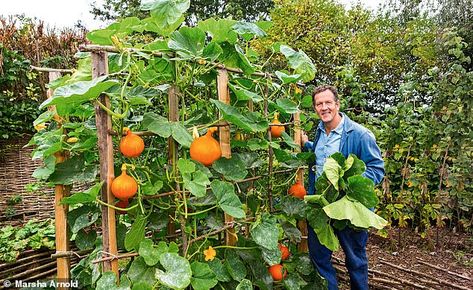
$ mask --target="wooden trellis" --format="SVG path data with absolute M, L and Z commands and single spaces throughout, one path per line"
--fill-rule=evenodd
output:
M 110 186 L 114 176 L 112 135 L 118 135 L 113 132 L 111 116 L 96 103 L 95 109 L 100 161 L 100 180 L 104 182 L 101 191 L 101 200 L 109 204 L 114 204 L 115 199 L 110 190 Z M 112 207 L 102 206 L 102 219 L 103 253 L 102 258 L 93 263 L 103 263 L 103 271 L 112 271 L 118 276 L 118 259 L 137 256 L 137 252 L 119 255 L 117 249 L 115 211 Z M 58 267 L 58 278 L 69 278 L 70 266 L 68 262 L 70 256 L 66 226 L 67 207 L 59 204 L 57 200 L 56 215 L 56 223 L 61 222 L 60 228 L 56 227 L 56 232 Z M 81 51 L 90 52 L 92 57 L 92 77 L 96 78 L 108 74 L 108 63 L 107 52 L 120 52 L 114 47 L 89 45 L 80 47 Z M 205 238 L 225 231 L 225 245 L 236 245 L 235 225 L 233 217 L 225 214 L 225 226 L 220 229 L 187 241 L 183 229 L 182 234 L 184 238 L 183 244 L 187 245 Z M 230 97 L 228 83 L 228 72 L 243 73 L 239 69 L 227 68 L 218 64 L 217 89 L 218 99 L 224 103 L 230 104 Z M 230 135 L 230 125 L 226 122 L 219 124 L 219 140 L 222 151 L 222 157 L 231 158 Z M 177 87 L 171 86 L 168 91 L 169 115 L 167 120 L 175 122 L 179 121 L 179 108 Z M 169 136 L 168 145 L 168 158 L 169 166 L 177 167 L 178 153 L 178 146 L 175 140 Z M 253 181 L 266 176 L 271 180 L 275 174 L 289 172 L 293 169 L 277 171 L 273 171 L 271 146 L 269 146 L 269 165 L 268 174 L 247 178 L 236 183 Z M 293 117 L 294 132 L 294 141 L 297 145 L 301 145 L 300 113 L 295 113 Z M 307 233 L 305 221 L 299 221 L 298 226 L 301 231 L 303 239 L 298 247 L 300 251 L 307 251 Z M 158 198 L 174 194 L 186 194 L 177 187 L 176 191 L 158 194 L 151 196 L 146 196 L 147 199 Z M 170 219 L 168 223 L 168 236 L 175 236 L 174 221 Z M 110 99 L 104 94 L 99 97 L 101 102 L 105 107 L 110 108 Z M 271 182 L 269 181 L 268 196 L 272 210 L 272 191 Z M 298 180 L 303 180 L 303 168 L 298 168 L 296 175 Z M 270 75 L 256 72 L 252 75 L 270 77 Z M 155 135 L 148 132 L 134 132 L 139 135 Z M 266 102 L 265 107 L 265 117 L 269 113 Z M 61 195 L 57 193 L 56 197 L 60 201 Z M 161 56 L 160 52 L 155 56 Z

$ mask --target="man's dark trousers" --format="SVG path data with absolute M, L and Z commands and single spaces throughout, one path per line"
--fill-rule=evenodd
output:
M 349 273 L 351 289 L 364 290 L 368 290 L 368 261 L 366 253 L 366 245 L 368 237 L 368 232 L 365 230 L 355 230 L 346 226 L 343 230 L 334 230 L 340 242 L 340 244 L 345 253 L 345 263 Z M 309 251 L 312 262 L 316 267 L 320 275 L 328 281 L 328 290 L 334 290 L 338 289 L 337 282 L 336 273 L 331 260 L 332 252 L 320 243 L 313 230 L 309 225 L 308 228 L 308 235 Z

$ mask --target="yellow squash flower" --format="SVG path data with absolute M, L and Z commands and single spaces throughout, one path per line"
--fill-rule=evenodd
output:
M 74 143 L 78 142 L 78 138 L 76 137 L 72 137 L 68 138 L 66 142 L 69 143 Z
M 211 261 L 215 258 L 216 254 L 216 253 L 215 249 L 211 246 L 210 245 L 208 249 L 203 251 L 203 252 L 205 256 L 205 261 Z
M 46 123 L 41 123 L 34 126 L 34 127 L 38 132 L 48 127 L 44 124 Z

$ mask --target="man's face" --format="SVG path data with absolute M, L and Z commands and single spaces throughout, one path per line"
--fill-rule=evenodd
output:
M 340 105 L 338 101 L 335 101 L 335 98 L 333 94 L 330 90 L 325 90 L 315 95 L 315 109 L 317 113 L 321 120 L 325 123 L 330 123 L 339 112 Z

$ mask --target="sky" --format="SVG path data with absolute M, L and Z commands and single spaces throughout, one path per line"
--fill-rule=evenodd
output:
M 89 13 L 90 8 L 90 4 L 94 2 L 102 4 L 103 0 L 0 0 L 0 14 L 5 17 L 9 15 L 19 14 L 23 14 L 28 17 L 34 18 L 35 17 L 43 21 L 51 27 L 61 28 L 66 27 L 73 27 L 79 19 L 85 26 L 89 30 L 97 29 L 106 27 L 107 24 L 93 19 L 93 15 Z M 338 0 L 338 2 L 349 5 L 353 3 L 360 2 L 366 7 L 370 9 L 376 9 L 381 2 L 386 0 Z

